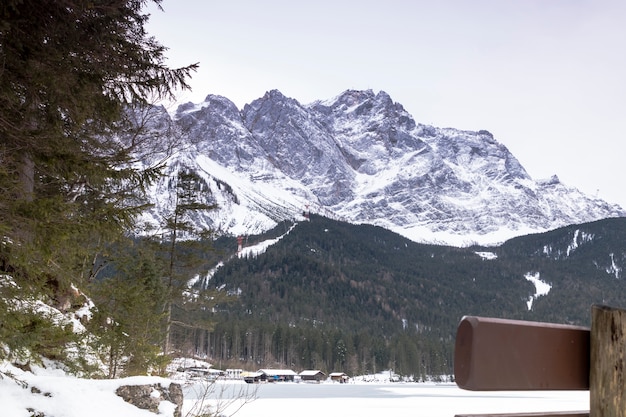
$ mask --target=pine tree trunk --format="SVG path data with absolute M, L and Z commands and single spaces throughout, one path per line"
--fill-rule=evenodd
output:
M 33 159 L 28 153 L 23 153 L 19 162 L 18 171 L 19 184 L 18 199 L 29 202 L 33 201 L 34 195 L 34 189 L 35 165 Z
M 166 325 L 164 343 L 163 347 L 163 351 L 164 355 L 168 355 L 170 351 L 171 347 L 171 328 L 172 304 L 171 300 L 168 300 L 166 311 Z

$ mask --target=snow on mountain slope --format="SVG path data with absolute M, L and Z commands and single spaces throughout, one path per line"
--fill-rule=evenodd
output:
M 534 181 L 513 155 L 487 131 L 471 132 L 419 124 L 384 92 L 349 90 L 332 99 L 304 105 L 273 90 L 239 110 L 227 98 L 209 95 L 203 103 L 181 105 L 173 117 L 183 149 L 168 159 L 168 179 L 164 179 L 150 191 L 156 204 L 147 219 L 157 225 L 173 207 L 173 179 L 181 169 L 197 172 L 207 185 L 200 199 L 220 207 L 194 220 L 219 232 L 237 235 L 258 233 L 272 227 L 281 220 L 297 220 L 305 210 L 356 223 L 376 224 L 402 234 L 416 241 L 446 243 L 456 245 L 497 243 L 514 236 L 553 229 L 564 225 L 626 215 L 621 207 L 583 194 L 576 189 L 562 184 L 556 176 L 546 181 Z
M 268 184 L 262 187 L 257 186 L 258 178 L 251 178 L 232 171 L 204 155 L 198 154 L 184 158 L 174 155 L 167 168 L 167 176 L 159 180 L 150 190 L 150 194 L 156 197 L 153 201 L 154 205 L 144 216 L 143 220 L 159 230 L 165 222 L 165 218 L 174 211 L 176 190 L 174 184 L 176 174 L 179 169 L 192 169 L 204 180 L 206 188 L 203 194 L 198 197 L 200 202 L 217 205 L 218 209 L 196 214 L 197 227 L 210 229 L 219 234 L 244 235 L 261 233 L 272 228 L 279 222 L 287 219 L 298 220 L 302 218 L 306 204 L 306 200 Z M 291 180 L 282 177 L 282 183 L 288 186 Z M 298 184 L 294 183 L 292 188 L 297 188 Z

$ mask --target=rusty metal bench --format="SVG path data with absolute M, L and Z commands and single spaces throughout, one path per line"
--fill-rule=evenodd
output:
M 458 327 L 455 345 L 454 369 L 456 384 L 463 389 L 477 391 L 525 390 L 590 390 L 590 410 L 540 413 L 494 414 L 471 415 L 490 417 L 611 417 L 615 416 L 626 417 L 626 310 L 595 305 L 591 307 L 592 317 L 592 328 L 567 325 L 467 316 L 462 319 Z M 458 415 L 455 417 L 466 417 L 470 415 Z

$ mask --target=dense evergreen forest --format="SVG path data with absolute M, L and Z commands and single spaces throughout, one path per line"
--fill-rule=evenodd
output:
M 208 356 L 218 367 L 320 369 L 326 372 L 340 371 L 355 374 L 391 369 L 401 374 L 419 377 L 452 373 L 453 347 L 456 327 L 463 314 L 588 325 L 590 306 L 594 303 L 626 305 L 622 279 L 609 269 L 610 265 L 624 265 L 626 219 L 612 219 L 514 239 L 494 248 L 460 248 L 415 243 L 379 227 L 344 223 L 313 215 L 308 222 L 299 223 L 277 243 L 260 255 L 252 257 L 231 257 L 209 280 L 210 287 L 219 288 L 231 295 L 229 303 L 218 305 L 214 318 L 216 323 L 213 331 L 188 331 L 181 346 L 185 351 Z M 553 286 L 548 295 L 533 300 L 532 309 L 528 310 L 528 301 L 536 292 L 535 286 L 524 276 L 531 273 Z M 224 256 L 236 253 L 236 239 L 223 239 L 214 246 Z M 247 238 L 247 245 L 286 233 L 290 225 L 282 224 L 265 236 Z M 497 255 L 496 259 L 487 259 L 478 255 L 483 250 Z

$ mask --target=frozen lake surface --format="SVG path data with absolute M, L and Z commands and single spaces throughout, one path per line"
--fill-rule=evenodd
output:
M 295 415 L 299 417 L 340 416 L 378 417 L 391 412 L 393 416 L 453 417 L 458 414 L 567 411 L 589 410 L 589 391 L 470 392 L 462 390 L 453 384 L 385 383 L 349 383 L 345 384 L 331 383 L 314 384 L 304 383 L 268 383 L 259 385 L 229 382 L 218 382 L 211 388 L 210 400 L 203 402 L 214 407 L 213 411 L 224 416 L 253 417 L 277 415 Z M 200 384 L 185 388 L 186 408 L 200 404 L 193 398 L 203 398 L 206 390 Z M 244 405 L 241 399 L 247 397 L 252 400 Z

